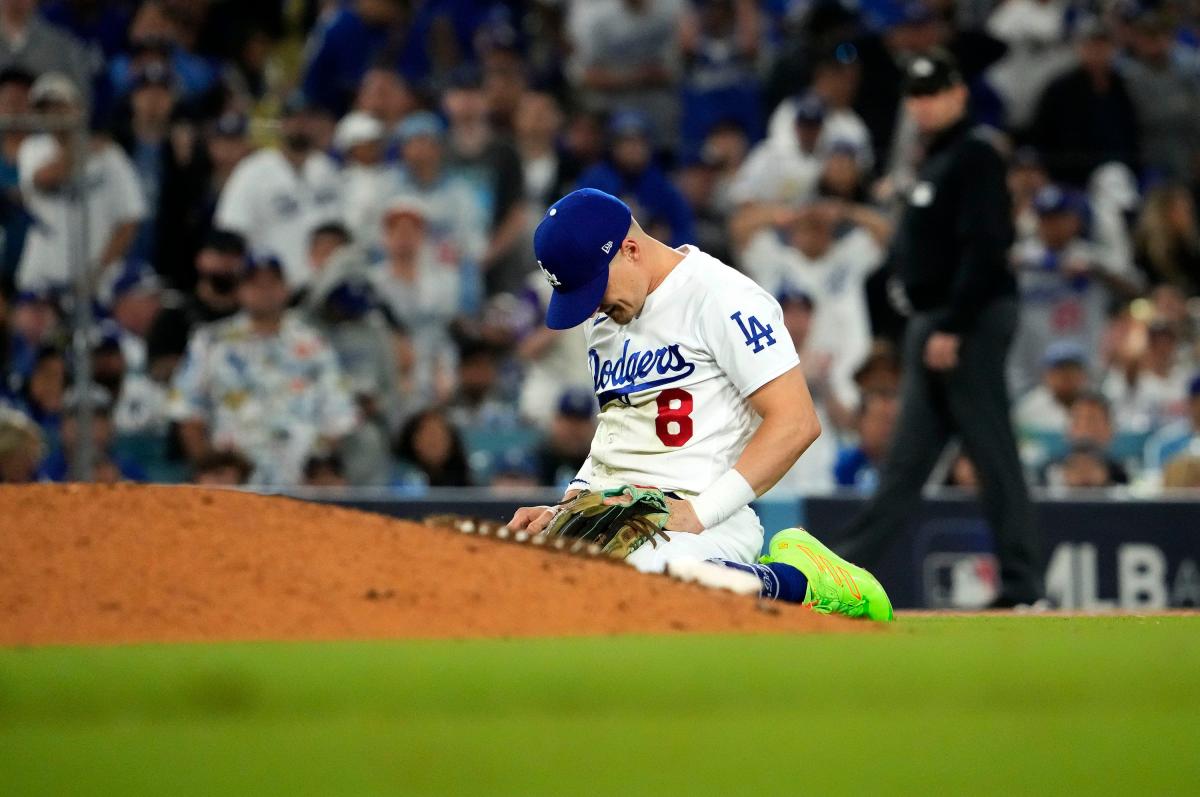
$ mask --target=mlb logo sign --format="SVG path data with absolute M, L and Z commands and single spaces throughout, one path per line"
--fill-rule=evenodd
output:
M 957 552 L 934 552 L 926 555 L 923 566 L 923 576 L 926 605 L 930 608 L 977 609 L 985 607 L 999 594 L 999 568 L 997 558 L 991 553 Z

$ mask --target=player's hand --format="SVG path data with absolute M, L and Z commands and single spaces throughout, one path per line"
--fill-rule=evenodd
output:
M 667 498 L 666 501 L 670 515 L 665 527 L 669 531 L 692 533 L 700 533 L 704 530 L 691 504 L 686 500 Z
M 532 507 L 524 507 L 517 509 L 514 515 L 507 525 L 510 530 L 517 531 L 523 530 L 533 534 L 538 534 L 548 525 L 554 514 L 556 508 L 549 506 L 536 506 Z
M 924 352 L 924 362 L 929 369 L 936 371 L 946 371 L 955 368 L 958 362 L 959 336 L 942 332 L 934 332 L 927 340 Z
M 531 534 L 538 534 L 542 532 L 553 518 L 559 506 L 569 501 L 578 495 L 581 491 L 577 489 L 567 491 L 560 504 L 555 506 L 540 506 L 519 508 L 507 525 L 510 530 L 515 531 L 524 530 Z

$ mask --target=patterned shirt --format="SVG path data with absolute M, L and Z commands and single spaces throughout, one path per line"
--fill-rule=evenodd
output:
M 173 383 L 169 412 L 173 420 L 203 420 L 208 424 L 214 449 L 234 448 L 245 454 L 256 466 L 250 482 L 259 485 L 287 485 L 300 483 L 304 464 L 322 438 L 338 438 L 350 432 L 358 422 L 357 411 L 342 381 L 333 350 L 317 331 L 292 314 L 286 314 L 278 335 L 256 336 L 246 315 L 241 314 L 201 328 L 195 333 Z

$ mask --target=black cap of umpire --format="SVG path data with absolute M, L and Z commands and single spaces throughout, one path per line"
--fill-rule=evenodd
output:
M 939 93 L 964 82 L 956 60 L 949 52 L 938 49 L 913 57 L 906 66 L 903 86 L 904 96 L 925 96 Z

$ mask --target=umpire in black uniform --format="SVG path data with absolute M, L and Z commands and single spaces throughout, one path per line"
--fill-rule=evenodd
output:
M 869 565 L 916 514 L 922 488 L 951 436 L 959 436 L 980 477 L 983 511 L 994 532 L 1003 586 L 995 607 L 1033 603 L 1043 596 L 1041 546 L 1011 424 L 1005 364 L 1017 322 L 1017 289 L 1007 258 L 1014 236 L 1004 160 L 991 143 L 973 127 L 967 112 L 968 93 L 953 58 L 940 51 L 914 59 L 906 70 L 905 105 L 921 132 L 924 154 L 914 185 L 908 193 L 889 257 L 891 267 L 902 282 L 913 311 L 905 332 L 901 406 L 896 432 L 874 496 L 845 531 L 838 553 Z

